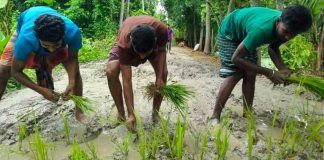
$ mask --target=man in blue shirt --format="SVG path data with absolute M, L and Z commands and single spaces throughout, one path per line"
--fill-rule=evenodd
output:
M 65 97 L 70 94 L 82 96 L 82 80 L 80 75 L 78 59 L 78 51 L 82 46 L 81 34 L 78 26 L 69 19 L 51 8 L 43 6 L 33 7 L 21 13 L 18 20 L 17 30 L 12 36 L 10 41 L 6 46 L 3 52 L 0 62 L 0 100 L 7 85 L 8 80 L 11 75 L 22 84 L 32 89 L 40 94 L 48 100 L 55 102 L 59 99 L 59 95 L 53 91 L 54 89 L 53 80 L 51 74 L 54 67 L 59 64 L 62 63 L 68 74 L 69 82 L 64 93 Z M 27 75 L 23 73 L 23 68 L 31 68 L 36 70 L 37 84 L 32 81 Z M 75 110 L 77 120 L 82 121 L 85 117 L 77 106 Z

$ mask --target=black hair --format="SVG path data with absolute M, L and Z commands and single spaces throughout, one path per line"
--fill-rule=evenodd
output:
M 155 29 L 152 26 L 144 24 L 143 24 L 136 26 L 131 32 L 131 39 L 132 45 L 137 52 L 141 53 L 146 52 L 154 48 L 156 41 L 157 38 Z
M 47 14 L 43 14 L 35 20 L 35 23 L 34 28 L 36 37 L 41 40 L 51 42 L 57 42 L 64 38 L 65 30 L 65 25 L 63 19 L 57 16 Z
M 282 10 L 281 21 L 285 24 L 288 30 L 294 33 L 299 33 L 307 31 L 311 26 L 312 24 L 312 18 L 311 11 L 307 7 L 300 5 L 291 5 Z

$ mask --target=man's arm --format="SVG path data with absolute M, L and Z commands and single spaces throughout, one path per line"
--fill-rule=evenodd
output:
M 274 41 L 274 42 L 270 44 L 268 48 L 268 52 L 272 61 L 273 61 L 275 65 L 281 73 L 286 74 L 288 74 L 288 76 L 291 72 L 285 65 L 282 59 L 281 54 L 279 48 L 280 45 L 284 43 L 285 42 L 278 41 Z
M 252 63 L 244 58 L 248 53 L 244 45 L 244 43 L 240 43 L 238 47 L 234 53 L 231 60 L 235 65 L 243 70 L 247 71 L 251 71 L 267 76 L 272 81 L 275 83 L 283 83 L 283 79 L 281 75 L 275 71 L 272 70 L 264 67 L 262 67 Z
M 66 89 L 65 94 L 66 95 L 70 94 L 73 90 L 75 84 L 76 76 L 78 72 L 79 68 L 78 57 L 78 51 L 73 51 L 75 50 L 68 49 L 68 60 L 63 63 L 64 66 L 67 72 L 68 76 L 68 84 Z
M 122 74 L 122 81 L 124 93 L 125 101 L 129 114 L 130 113 L 130 108 L 132 113 L 133 112 L 134 106 L 133 92 L 132 85 L 132 69 L 130 65 L 120 65 Z
M 17 60 L 14 58 L 12 63 L 12 67 L 11 72 L 12 76 L 19 82 L 25 86 L 32 89 L 33 90 L 40 94 L 45 98 L 48 100 L 55 102 L 56 101 L 54 93 L 55 92 L 51 90 L 46 88 L 41 87 L 33 82 L 28 76 L 23 73 L 23 69 L 25 68 L 26 63 L 25 61 Z
M 165 64 L 166 66 L 166 51 L 164 50 L 160 50 L 162 51 L 158 51 L 158 53 L 153 58 L 151 61 L 152 64 L 156 66 L 155 75 L 156 73 L 156 86 L 158 90 L 164 85 L 165 85 L 166 82 L 164 80 L 163 73 L 166 67 Z

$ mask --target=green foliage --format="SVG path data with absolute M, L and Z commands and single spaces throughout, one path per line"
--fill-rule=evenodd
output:
M 47 160 L 49 159 L 48 155 L 48 151 L 49 147 L 45 140 L 41 137 L 37 123 L 36 126 L 34 129 L 34 138 L 32 142 L 31 143 L 33 147 L 34 150 L 32 151 L 34 156 L 34 159 L 37 160 Z
M 288 68 L 293 70 L 302 69 L 306 69 L 311 67 L 312 62 L 316 56 L 316 54 L 313 50 L 313 45 L 309 42 L 303 36 L 299 35 L 293 39 L 286 43 L 288 44 L 283 44 L 280 48 L 284 62 L 288 67 Z
M 112 38 L 106 39 L 93 41 L 90 39 L 83 38 L 83 46 L 80 51 L 79 54 L 78 59 L 79 57 L 79 62 L 81 62 L 82 63 L 91 61 L 104 59 L 108 57 L 108 53 L 107 48 L 111 48 L 115 40 L 115 36 L 110 37 Z
M 180 116 L 178 116 L 178 119 L 176 125 L 175 134 L 173 138 L 173 144 L 175 153 L 174 154 L 177 158 L 178 159 L 182 159 L 183 154 L 184 150 L 183 148 L 184 148 L 183 144 L 184 142 L 184 138 L 185 132 L 187 128 L 187 124 L 186 121 L 182 122 Z

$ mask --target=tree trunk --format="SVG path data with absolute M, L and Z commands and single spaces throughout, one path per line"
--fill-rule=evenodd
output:
M 230 0 L 230 1 L 228 5 L 227 15 L 233 11 L 234 9 L 236 0 Z
M 194 26 L 193 30 L 194 34 L 193 32 L 194 36 L 194 47 L 197 43 L 197 37 L 196 28 L 197 26 L 196 21 L 196 17 L 194 14 Z
M 130 0 L 127 0 L 127 4 L 126 17 L 129 17 L 130 13 L 129 15 L 130 7 Z
M 283 10 L 284 6 L 283 4 L 283 0 L 276 0 L 276 8 L 280 10 Z
M 212 26 L 211 31 L 211 43 L 210 41 L 211 47 L 211 53 L 214 54 L 214 43 L 213 45 L 214 41 L 214 30 Z
M 145 11 L 145 7 L 144 0 L 142 0 L 142 11 L 144 12 Z
M 260 6 L 260 0 L 250 0 L 250 4 L 252 7 L 259 6 Z
M 202 51 L 203 47 L 203 39 L 204 27 L 203 23 L 204 25 L 204 22 L 200 23 L 202 24 L 200 28 L 200 33 L 199 46 L 199 51 Z
M 124 12 L 125 0 L 121 0 L 121 6 L 120 15 L 119 26 L 120 28 L 122 24 L 124 19 Z
M 320 42 L 318 48 L 317 63 L 317 65 L 316 70 L 320 70 L 319 71 L 323 69 L 324 63 L 324 24 L 322 27 L 322 30 Z
M 211 15 L 211 11 L 210 0 L 206 0 L 206 31 L 205 42 L 204 51 L 202 51 L 206 54 L 210 54 L 210 42 L 211 36 L 210 38 L 211 29 L 210 25 Z

